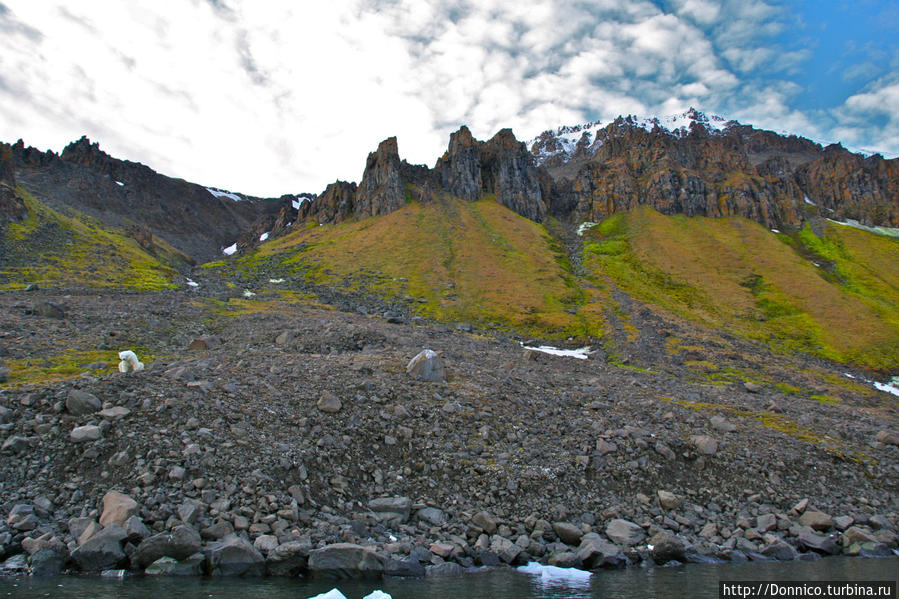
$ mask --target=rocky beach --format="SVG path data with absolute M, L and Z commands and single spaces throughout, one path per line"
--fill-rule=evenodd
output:
M 37 289 L 0 293 L 0 512 L 0 556 L 3 573 L 41 575 L 118 571 L 164 575 L 357 577 L 454 575 L 472 567 L 540 563 L 587 569 L 754 560 L 814 560 L 831 555 L 892 556 L 897 548 L 899 457 L 895 396 L 860 383 L 866 374 L 813 358 L 775 356 L 742 339 L 706 345 L 701 357 L 663 350 L 674 335 L 688 346 L 691 332 L 647 312 L 633 322 L 642 332 L 625 362 L 609 360 L 599 345 L 584 360 L 522 348 L 520 339 L 458 325 L 437 324 L 356 297 L 333 306 L 263 293 L 250 299 L 222 285 L 201 280 L 199 288 L 154 292 Z M 722 362 L 761 381 L 695 377 L 696 360 Z M 840 401 L 819 401 L 789 392 L 789 385 L 808 385 L 813 372 L 819 392 L 839 395 Z M 147 367 L 140 372 L 118 372 L 118 351 L 134 350 Z M 61 351 L 90 347 L 90 352 L 70 355 L 67 376 L 55 376 Z M 438 364 L 409 365 L 425 349 Z

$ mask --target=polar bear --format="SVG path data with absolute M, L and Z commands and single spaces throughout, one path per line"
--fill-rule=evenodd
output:
M 123 373 L 133 372 L 137 372 L 144 369 L 144 364 L 140 362 L 136 354 L 130 350 L 126 350 L 118 353 L 120 360 L 121 360 L 118 366 L 119 371 Z

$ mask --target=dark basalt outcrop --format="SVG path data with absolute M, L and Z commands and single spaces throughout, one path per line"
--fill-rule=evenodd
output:
M 551 214 L 566 221 L 599 220 L 643 204 L 665 214 L 703 215 L 713 217 L 739 215 L 776 228 L 798 227 L 811 215 L 840 219 L 853 218 L 869 225 L 898 226 L 899 218 L 899 162 L 876 155 L 868 158 L 852 153 L 837 145 L 824 148 L 810 140 L 759 130 L 733 122 L 720 130 L 710 127 L 704 115 L 692 110 L 690 127 L 669 132 L 657 124 L 651 128 L 631 118 L 621 118 L 594 133 L 585 131 L 569 155 L 557 135 L 547 131 L 540 135 L 530 146 L 534 153 L 545 158 L 541 165 L 541 188 Z M 576 128 L 563 128 L 558 133 L 570 136 L 579 132 Z
M 16 180 L 13 159 L 12 148 L 6 144 L 0 144 L 0 226 L 10 222 L 20 222 L 27 217 L 27 210 L 23 200 L 16 192 Z
M 509 129 L 502 130 L 488 142 L 481 142 L 474 139 L 466 126 L 451 135 L 448 149 L 432 169 L 422 165 L 412 165 L 399 158 L 396 137 L 382 141 L 376 152 L 369 154 L 362 180 L 357 189 L 342 181 L 332 184 L 300 214 L 300 219 L 313 219 L 320 223 L 337 223 L 352 216 L 358 219 L 389 213 L 401 208 L 408 201 L 430 201 L 439 193 L 447 193 L 471 202 L 489 195 L 523 216 L 539 221 L 546 215 L 546 207 L 542 200 L 538 174 L 532 157 L 525 145 L 517 140 Z
M 222 247 L 232 244 L 250 229 L 256 220 L 267 215 L 277 215 L 286 202 L 280 198 L 263 199 L 245 196 L 242 201 L 216 196 L 203 186 L 159 174 L 143 164 L 115 159 L 101 150 L 98 145 L 84 137 L 67 146 L 60 155 L 27 147 L 20 141 L 12 147 L 12 159 L 18 184 L 54 209 L 65 212 L 76 209 L 108 225 L 134 231 L 150 232 L 200 262 L 218 257 Z

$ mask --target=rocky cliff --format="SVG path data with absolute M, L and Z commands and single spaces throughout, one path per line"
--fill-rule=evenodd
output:
M 12 149 L 8 144 L 0 144 L 0 227 L 9 222 L 19 222 L 25 219 L 27 215 L 26 205 L 16 192 L 16 181 Z
M 54 209 L 62 211 L 75 210 L 82 212 L 106 224 L 132 231 L 155 234 L 200 263 L 221 256 L 221 248 L 231 244 L 249 230 L 256 220 L 267 215 L 277 215 L 287 201 L 281 198 L 262 199 L 223 192 L 159 174 L 142 164 L 116 159 L 103 152 L 98 145 L 83 137 L 65 148 L 60 155 L 27 147 L 21 140 L 10 148 L 17 183 Z
M 332 184 L 300 214 L 300 219 L 313 219 L 321 223 L 336 223 L 353 216 L 358 219 L 394 212 L 410 200 L 429 201 L 438 193 L 446 193 L 471 202 L 493 194 L 496 200 L 522 215 L 536 221 L 542 220 L 546 213 L 535 163 L 525 144 L 516 140 L 510 129 L 504 129 L 487 142 L 475 140 L 466 126 L 451 135 L 448 149 L 432 169 L 422 165 L 412 165 L 399 158 L 396 137 L 382 141 L 376 152 L 369 154 L 360 186 L 341 182 Z
M 565 220 L 598 220 L 639 205 L 648 205 L 662 213 L 713 216 L 739 215 L 778 228 L 798 226 L 812 214 L 837 219 L 853 218 L 869 225 L 899 226 L 899 160 L 884 160 L 880 155 L 866 158 L 834 145 L 824 148 L 807 139 L 783 135 L 706 116 L 693 110 L 666 121 L 620 118 L 602 128 L 597 123 L 544 132 L 529 144 L 541 167 L 541 188 L 551 214 Z

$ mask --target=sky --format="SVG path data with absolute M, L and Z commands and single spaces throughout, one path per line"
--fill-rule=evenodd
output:
M 488 138 L 507 126 L 523 141 L 545 130 L 631 114 L 643 117 L 674 115 L 691 107 L 758 127 L 799 134 L 825 144 L 839 141 L 849 149 L 899 157 L 899 0 L 389 0 L 330 0 L 324 3 L 283 0 L 0 0 L 0 139 L 58 151 L 84 134 L 114 157 L 142 162 L 161 173 L 212 186 L 262 196 L 321 191 L 330 181 L 361 179 L 366 157 L 385 138 L 397 135 L 400 155 L 410 162 L 433 165 L 446 149 L 449 134 L 465 124 L 479 140 Z

